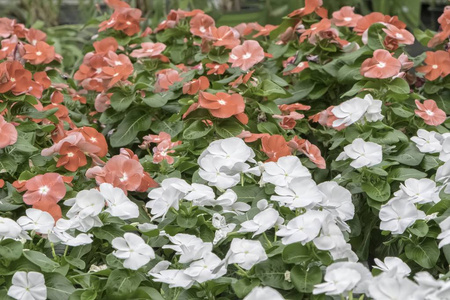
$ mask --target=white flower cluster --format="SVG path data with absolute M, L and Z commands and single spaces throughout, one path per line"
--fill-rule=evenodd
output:
M 450 133 L 446 133 L 442 134 L 434 131 L 428 131 L 420 128 L 417 132 L 417 136 L 412 137 L 411 139 L 416 145 L 420 152 L 433 154 L 434 153 L 439 153 L 439 159 L 444 162 L 450 161 Z
M 368 94 L 363 98 L 356 97 L 346 101 L 337 106 L 332 109 L 332 112 L 337 119 L 332 123 L 333 127 L 338 127 L 343 125 L 348 126 L 357 122 L 360 120 L 364 123 L 364 118 L 369 122 L 375 122 L 383 119 L 384 117 L 381 113 L 382 105 L 382 101 L 374 99 L 372 95 Z

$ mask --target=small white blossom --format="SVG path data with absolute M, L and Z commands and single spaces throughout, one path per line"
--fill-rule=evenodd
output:
M 332 109 L 332 113 L 338 118 L 333 123 L 333 127 L 338 127 L 342 125 L 349 126 L 355 123 L 361 119 L 364 115 L 369 107 L 371 103 L 366 100 L 361 98 L 355 97 L 340 104 L 336 106 Z
M 417 209 L 413 203 L 407 199 L 399 198 L 392 198 L 386 205 L 382 205 L 379 213 L 379 217 L 381 221 L 380 225 L 380 229 L 390 231 L 394 234 L 401 234 L 418 219 L 422 219 L 425 217 L 425 213 Z
M 264 261 L 268 258 L 264 249 L 259 241 L 234 238 L 231 243 L 229 251 L 227 255 L 228 259 L 228 263 L 235 263 L 246 270 L 250 270 L 252 267 L 260 262 Z
M 184 270 L 184 273 L 189 276 L 197 282 L 201 283 L 221 277 L 226 274 L 226 269 L 223 264 L 220 269 L 216 272 L 213 271 L 220 265 L 222 261 L 216 254 L 212 253 L 206 253 L 202 259 L 192 262 L 186 270 Z
M 148 245 L 145 242 L 141 237 L 133 233 L 126 232 L 123 237 L 117 237 L 112 240 L 112 246 L 117 250 L 113 252 L 113 255 L 120 259 L 124 259 L 123 266 L 129 269 L 136 270 L 148 263 L 150 260 L 155 258 L 155 254 L 153 249 Z
M 409 275 L 411 271 L 411 270 L 407 264 L 403 262 L 404 261 L 397 257 L 385 257 L 384 262 L 375 257 L 375 260 L 376 266 L 373 267 L 384 272 L 391 273 L 392 273 L 396 276 L 404 277 Z
M 417 136 L 412 137 L 411 139 L 416 145 L 420 152 L 425 153 L 439 153 L 442 149 L 441 140 L 442 138 L 440 134 L 434 131 L 430 131 L 430 132 L 423 129 L 419 129 L 417 132 Z
M 365 166 L 369 167 L 374 166 L 382 162 L 382 146 L 372 142 L 365 142 L 362 138 L 357 138 L 351 144 L 344 147 L 344 151 L 337 157 L 336 161 L 349 159 L 350 157 L 353 161 L 349 164 L 354 168 L 360 168 Z
M 284 300 L 283 296 L 277 291 L 274 289 L 270 287 L 256 287 L 243 299 L 246 300 L 260 300 L 264 299 L 277 300 Z
M 100 186 L 100 191 L 106 201 L 107 205 L 107 209 L 105 211 L 109 213 L 113 216 L 118 217 L 123 220 L 129 220 L 127 219 L 137 218 L 139 215 L 139 209 L 137 205 L 128 198 L 125 194 L 122 189 L 114 187 L 108 183 L 102 183 Z
M 254 232 L 253 237 L 257 235 L 261 234 L 274 226 L 278 223 L 283 220 L 279 220 L 280 217 L 278 211 L 272 208 L 268 208 L 254 216 L 252 220 L 246 221 L 241 224 L 241 227 L 238 232 Z
M 23 216 L 18 219 L 17 222 L 23 229 L 29 231 L 33 230 L 38 233 L 43 234 L 47 234 L 54 228 L 55 221 L 51 215 L 47 212 L 36 209 L 31 208 L 26 210 L 26 216 Z
M 277 186 L 287 187 L 293 178 L 311 178 L 311 174 L 307 168 L 303 166 L 300 160 L 297 156 L 285 156 L 279 158 L 277 162 L 268 162 L 264 164 L 264 171 L 262 175 L 262 181 L 267 183 L 271 183 Z
M 14 274 L 12 281 L 12 285 L 8 290 L 7 295 L 11 297 L 18 300 L 47 300 L 47 288 L 45 284 L 45 280 L 44 275 L 38 272 L 29 272 L 19 271 Z

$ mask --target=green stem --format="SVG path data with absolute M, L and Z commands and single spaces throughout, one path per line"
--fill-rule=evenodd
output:
M 268 238 L 265 232 L 264 231 L 263 236 L 265 239 L 267 243 L 270 248 L 272 247 L 272 243 L 271 242 Z
M 54 260 L 57 260 L 58 256 L 57 256 L 55 251 L 54 244 L 52 243 L 50 243 L 52 252 L 52 257 L 53 255 Z

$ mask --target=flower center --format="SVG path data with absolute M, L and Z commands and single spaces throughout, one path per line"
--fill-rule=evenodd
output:
M 403 35 L 399 33 L 395 33 L 397 34 L 395 35 L 397 39 L 403 39 Z
M 97 142 L 97 139 L 95 137 L 91 137 L 90 140 L 91 141 L 95 143 Z
M 39 189 L 39 193 L 42 195 L 46 195 L 50 190 L 47 186 L 41 186 Z
M 352 18 L 350 17 L 346 17 L 345 16 L 344 21 L 348 22 L 352 20 Z
M 438 69 L 438 65 L 435 64 L 433 65 L 432 66 L 433 69 Z
M 205 33 L 206 31 L 205 27 L 203 26 L 202 25 L 199 29 L 200 32 Z
M 36 54 L 37 56 L 41 56 L 42 54 L 42 52 L 41 51 L 37 51 Z
M 298 67 L 302 68 L 304 65 L 303 61 L 302 63 L 301 61 L 298 65 Z
M 66 155 L 69 157 L 73 157 L 74 155 L 74 153 L 72 152 L 70 152 Z
M 251 53 L 247 52 L 243 57 L 243 59 L 249 59 L 251 57 Z
M 434 115 L 434 112 L 429 110 L 425 110 L 425 113 L 426 111 L 427 115 L 432 116 Z
M 11 82 L 15 82 L 16 81 L 15 78 L 11 78 L 10 80 Z
M 220 105 L 226 105 L 226 101 L 225 101 L 221 99 L 219 99 L 218 102 Z
M 122 183 L 123 182 L 128 180 L 128 177 L 126 173 L 123 173 L 123 176 L 119 179 Z
M 131 25 L 131 22 L 129 21 L 126 22 L 127 25 Z
M 386 65 L 387 64 L 383 62 L 379 62 L 377 65 L 377 67 L 382 68 L 384 68 Z

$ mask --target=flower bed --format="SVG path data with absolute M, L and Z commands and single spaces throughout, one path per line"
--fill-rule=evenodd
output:
M 45 33 L 4 18 L 0 19 L 0 94 L 0 299 L 9 299 L 323 299 L 343 298 L 377 299 L 449 299 L 450 232 L 450 75 L 450 54 L 448 48 L 450 9 L 445 10 L 439 20 L 441 32 L 416 31 L 418 41 L 434 49 L 412 58 L 404 48 L 416 40 L 398 18 L 376 13 L 360 16 L 347 6 L 336 12 L 326 12 L 320 0 L 306 0 L 306 6 L 290 13 L 278 26 L 243 23 L 235 27 L 215 26 L 215 21 L 200 10 L 171 12 L 157 28 L 141 28 L 141 12 L 118 0 L 106 1 L 114 12 L 98 21 L 98 32 L 71 78 L 58 70 L 61 60 Z

